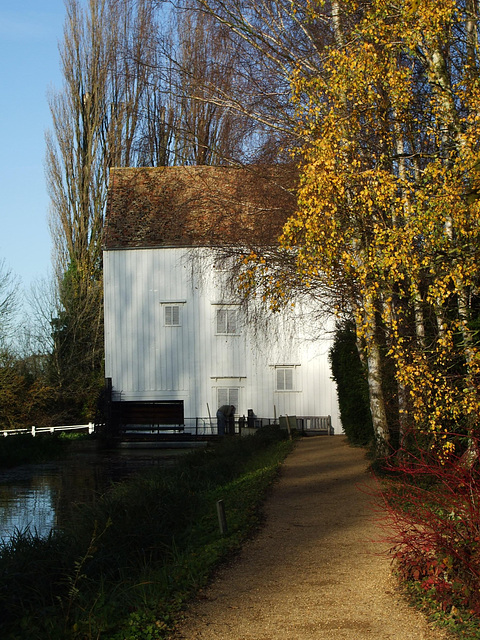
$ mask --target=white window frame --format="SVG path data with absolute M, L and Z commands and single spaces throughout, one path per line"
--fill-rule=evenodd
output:
M 163 326 L 173 328 L 182 326 L 182 308 L 185 303 L 184 301 L 163 301 L 161 302 L 163 317 Z M 173 317 L 175 316 L 175 309 L 177 309 L 177 318 Z M 168 319 L 167 314 L 171 314 Z M 174 320 L 178 320 L 175 323 Z
M 238 306 L 228 305 L 218 305 L 215 309 L 215 335 L 232 336 L 240 335 L 240 330 L 239 323 L 240 319 Z M 225 314 L 225 318 L 221 323 L 219 320 L 220 314 Z M 224 330 L 222 330 L 222 325 L 224 326 Z
M 296 391 L 296 369 L 295 365 L 279 365 L 274 367 L 275 375 L 275 391 L 281 393 L 288 392 L 292 392 Z M 281 379 L 281 384 L 278 383 Z

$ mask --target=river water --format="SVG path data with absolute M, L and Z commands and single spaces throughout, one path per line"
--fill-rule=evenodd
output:
M 110 486 L 112 482 L 117 482 L 141 470 L 154 467 L 170 465 L 187 450 L 165 449 L 120 449 L 112 451 L 98 451 L 94 443 L 86 443 L 73 451 L 66 459 L 40 464 L 28 464 L 0 471 L 0 540 L 7 541 L 18 531 L 29 530 L 43 537 L 56 527 L 60 527 L 74 504 L 80 502 L 92 502 Z

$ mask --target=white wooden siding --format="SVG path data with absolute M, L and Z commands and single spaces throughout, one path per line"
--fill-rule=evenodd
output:
M 332 381 L 328 361 L 329 339 L 307 340 L 298 336 L 299 319 L 280 314 L 273 316 L 268 330 L 258 335 L 242 322 L 240 311 L 238 335 L 221 335 L 216 333 L 216 313 L 221 303 L 227 307 L 236 303 L 222 291 L 222 273 L 212 268 L 213 262 L 201 272 L 201 259 L 192 260 L 192 251 L 178 248 L 165 249 L 117 250 L 104 252 L 105 320 L 106 376 L 111 378 L 116 397 L 126 400 L 184 399 L 185 417 L 208 416 L 207 403 L 213 416 L 217 410 L 218 388 L 239 388 L 239 404 L 236 412 L 243 416 L 251 408 L 257 416 L 272 418 L 276 415 L 331 415 L 336 432 L 340 431 L 335 387 Z M 294 390 L 276 391 L 276 370 L 278 366 L 293 367 Z M 181 320 L 179 326 L 165 326 L 164 307 L 166 303 L 181 302 Z

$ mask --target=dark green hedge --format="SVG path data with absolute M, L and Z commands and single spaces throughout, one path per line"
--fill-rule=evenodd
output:
M 334 342 L 329 355 L 333 377 L 337 385 L 338 398 L 341 420 L 346 436 L 351 443 L 357 445 L 367 445 L 372 441 L 374 436 L 369 404 L 368 385 L 365 374 L 358 352 L 356 344 L 356 337 L 353 323 L 345 322 L 337 326 Z

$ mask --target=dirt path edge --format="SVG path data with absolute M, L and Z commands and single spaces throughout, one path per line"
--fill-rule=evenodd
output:
M 258 535 L 246 544 L 232 564 L 220 570 L 211 584 L 187 610 L 174 636 L 176 640 L 377 640 L 441 640 L 449 637 L 446 633 L 431 626 L 422 614 L 408 605 L 396 589 L 384 540 L 386 534 L 381 525 L 380 515 L 373 505 L 374 480 L 367 471 L 367 464 L 363 450 L 350 447 L 343 436 L 302 438 L 282 467 L 278 483 L 273 487 L 265 507 L 265 523 Z

